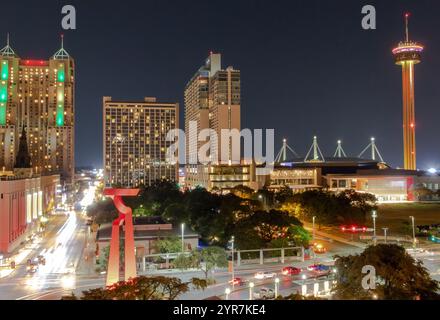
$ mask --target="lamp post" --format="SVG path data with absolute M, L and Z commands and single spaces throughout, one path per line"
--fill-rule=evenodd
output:
M 185 249 L 184 242 L 184 229 L 185 225 L 183 222 L 181 225 L 181 238 L 182 254 L 185 250 L 183 249 Z
M 414 216 L 410 216 L 410 217 L 412 221 L 412 225 L 413 241 L 413 248 L 416 248 L 416 244 L 415 229 L 415 221 Z
M 235 238 L 233 235 L 231 238 L 231 248 L 232 256 L 231 263 L 232 271 L 232 288 L 234 289 L 235 284 L 234 283 L 235 274 L 234 267 L 234 246 Z
M 384 239 L 386 245 L 387 242 L 387 232 L 388 228 L 386 227 L 381 229 L 385 230 L 384 231 Z
M 314 244 L 315 241 L 315 220 L 316 216 L 313 216 L 312 219 L 312 240 Z
M 280 280 L 278 277 L 276 278 L 275 279 L 275 299 L 277 298 L 278 294 L 278 288 Z
M 249 284 L 249 300 L 253 300 L 253 292 L 254 284 L 255 283 L 251 282 Z
M 377 242 L 376 235 L 376 222 L 377 214 L 376 210 L 374 210 L 372 211 L 373 225 L 373 244 L 376 245 L 376 240 Z
M 229 295 L 231 292 L 230 288 L 226 288 L 225 290 L 226 300 L 229 300 Z
M 305 281 L 307 277 L 304 273 L 301 278 L 302 278 L 303 282 L 303 286 L 305 283 Z

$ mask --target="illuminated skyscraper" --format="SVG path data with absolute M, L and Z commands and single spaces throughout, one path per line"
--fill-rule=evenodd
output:
M 414 86 L 414 65 L 420 63 L 421 59 L 421 53 L 423 50 L 423 46 L 414 42 L 409 40 L 408 23 L 409 14 L 405 13 L 405 41 L 399 43 L 397 47 L 392 50 L 396 64 L 402 66 L 402 79 L 403 101 L 403 133 L 404 155 L 404 169 L 416 170 L 416 152 L 415 129 L 415 109 Z
M 117 185 L 125 187 L 136 187 L 142 184 L 146 186 L 157 180 L 165 180 L 178 181 L 178 164 L 170 162 L 166 152 L 172 143 L 165 138 L 170 130 L 178 129 L 179 104 L 157 102 L 155 97 L 145 97 L 143 101 L 113 101 L 111 97 L 103 97 L 103 148 L 105 185 L 110 186 Z
M 185 106 L 186 159 L 187 161 L 185 182 L 189 187 L 202 186 L 207 187 L 209 183 L 210 166 L 201 164 L 199 159 L 197 159 L 197 152 L 202 146 L 206 145 L 206 141 L 198 141 L 198 135 L 202 129 L 213 129 L 209 138 L 210 150 L 209 157 L 210 165 L 225 164 L 231 164 L 231 159 L 239 159 L 240 155 L 234 154 L 230 144 L 228 159 L 221 159 L 221 133 L 222 129 L 227 129 L 231 130 L 235 129 L 240 130 L 240 108 L 241 104 L 240 71 L 230 66 L 225 69 L 221 68 L 221 54 L 211 52 L 204 65 L 202 65 L 186 85 L 184 94 Z M 191 123 L 195 124 L 197 130 L 191 130 Z M 218 139 L 214 139 L 213 135 L 217 135 Z
M 21 59 L 10 46 L 8 37 L 6 46 L 0 50 L 0 131 L 0 169 L 9 170 L 13 169 L 22 128 L 25 127 L 31 164 L 34 173 L 43 174 L 52 174 L 59 173 L 63 182 L 71 183 L 74 175 L 74 95 L 75 83 L 74 74 L 75 70 L 74 61 L 63 47 L 63 40 L 61 40 L 61 48 L 48 60 Z

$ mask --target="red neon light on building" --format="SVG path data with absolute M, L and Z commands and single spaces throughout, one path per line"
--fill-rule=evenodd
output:
M 20 61 L 20 65 L 31 66 L 48 66 L 48 61 L 43 60 L 39 60 L 25 59 L 27 60 L 22 60 Z

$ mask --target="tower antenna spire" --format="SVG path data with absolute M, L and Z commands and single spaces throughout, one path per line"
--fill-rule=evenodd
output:
M 8 47 L 10 42 L 9 39 L 9 32 L 7 32 L 7 45 Z
M 64 34 L 60 34 L 61 40 L 61 48 L 54 54 L 52 58 L 61 60 L 70 58 L 69 54 L 68 53 L 64 48 Z
M 409 13 L 405 13 L 405 36 L 406 42 L 409 42 L 409 30 L 408 26 L 409 22 L 409 18 L 410 14 Z

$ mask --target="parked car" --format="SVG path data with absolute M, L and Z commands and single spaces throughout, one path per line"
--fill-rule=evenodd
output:
M 275 294 L 273 289 L 266 288 L 262 288 L 258 291 L 253 293 L 253 298 L 257 300 L 275 299 Z

